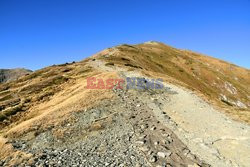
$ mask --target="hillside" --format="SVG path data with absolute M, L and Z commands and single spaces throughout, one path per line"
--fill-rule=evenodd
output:
M 124 45 L 114 48 L 108 49 L 100 53 L 98 57 L 102 60 L 113 63 L 116 65 L 132 65 L 132 69 L 140 69 L 147 75 L 157 77 L 167 77 L 179 81 L 186 87 L 204 95 L 207 100 L 214 102 L 218 105 L 225 108 L 229 114 L 236 118 L 248 122 L 250 118 L 249 111 L 250 104 L 249 100 L 250 96 L 250 70 L 242 68 L 230 63 L 207 56 L 184 50 L 179 50 L 163 44 L 155 42 L 147 42 L 147 43 L 131 46 L 133 45 Z M 231 106 L 228 111 L 228 106 Z
M 33 71 L 21 68 L 18 68 L 14 69 L 0 69 L 0 83 L 12 81 L 17 79 L 21 77 L 22 76 L 26 75 L 32 72 Z
M 104 50 L 82 61 L 50 66 L 23 76 L 16 80 L 0 84 L 0 147 L 0 166 L 24 165 L 79 166 L 184 166 L 192 165 L 197 166 L 248 166 L 250 162 L 249 158 L 250 122 L 250 70 L 242 68 L 224 61 L 190 51 L 177 49 L 158 42 L 147 42 L 139 45 L 122 45 Z M 129 77 L 135 77 L 153 79 L 161 79 L 168 89 L 88 89 L 87 82 L 90 76 L 105 81 L 109 79 L 121 79 L 125 80 Z

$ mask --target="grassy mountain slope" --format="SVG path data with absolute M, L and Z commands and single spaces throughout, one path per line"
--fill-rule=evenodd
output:
M 162 78 L 163 80 L 184 86 L 194 91 L 208 101 L 221 108 L 229 115 L 238 120 L 250 123 L 250 102 L 249 104 L 250 92 L 249 88 L 250 82 L 250 70 L 242 68 L 224 61 L 185 50 L 181 50 L 156 42 L 148 42 L 143 44 L 133 45 L 122 45 L 115 47 L 106 49 L 80 62 L 69 63 L 47 67 L 24 76 L 16 80 L 9 82 L 0 84 L 0 135 L 9 139 L 14 139 L 25 134 L 31 138 L 47 130 L 62 125 L 68 124 L 71 119 L 71 113 L 85 110 L 98 104 L 104 99 L 114 99 L 112 90 L 92 90 L 86 89 L 86 78 L 92 76 L 106 78 L 118 78 L 119 76 L 113 72 L 104 72 L 94 69 L 89 63 L 100 60 L 106 62 L 106 66 L 113 66 L 120 67 L 128 71 L 139 71 L 147 76 L 155 78 Z M 0 143 L 5 150 L 2 156 L 0 152 L 0 157 L 15 152 L 9 145 L 5 145 L 5 139 L 0 139 Z M 60 130 L 56 129 L 55 134 L 60 135 Z
M 159 77 L 166 76 L 174 79 L 180 82 L 189 88 L 195 90 L 203 95 L 209 100 L 219 105 L 228 109 L 227 111 L 243 120 L 248 122 L 249 118 L 250 78 L 250 71 L 224 61 L 189 51 L 176 49 L 158 42 L 147 42 L 147 43 L 136 45 L 123 45 L 107 49 L 93 56 L 93 58 L 106 61 L 108 65 L 113 65 L 128 68 L 128 70 L 139 70 L 155 77 Z M 2 127 L 16 120 L 20 116 L 15 116 L 16 113 L 24 114 L 30 107 L 49 100 L 55 94 L 67 88 L 67 84 L 73 84 L 78 78 L 85 78 L 93 73 L 99 73 L 92 71 L 91 67 L 85 63 L 89 61 L 93 61 L 91 57 L 81 62 L 75 63 L 69 63 L 62 65 L 48 67 L 34 72 L 15 81 L 0 85 L 0 110 L 1 108 L 0 118 Z
M 138 69 L 146 73 L 153 72 L 153 76 L 167 76 L 184 83 L 187 87 L 197 91 L 203 95 L 209 100 L 226 109 L 227 112 L 240 119 L 248 122 L 250 118 L 249 111 L 250 104 L 249 100 L 250 96 L 250 70 L 239 67 L 230 63 L 207 56 L 195 53 L 191 51 L 175 49 L 175 48 L 156 42 L 147 42 L 147 43 L 136 45 L 123 45 L 113 48 L 108 49 L 98 54 L 97 57 L 110 63 L 111 64 L 130 67 L 130 69 Z

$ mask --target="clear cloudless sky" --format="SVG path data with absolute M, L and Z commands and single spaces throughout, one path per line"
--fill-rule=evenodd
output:
M 163 42 L 177 48 L 192 50 L 225 60 L 250 69 L 250 0 L 139 0 L 0 0 L 0 68 L 9 68 L 22 67 L 34 70 L 50 65 L 81 60 L 105 48 L 125 43 L 132 44 L 141 43 L 152 40 Z

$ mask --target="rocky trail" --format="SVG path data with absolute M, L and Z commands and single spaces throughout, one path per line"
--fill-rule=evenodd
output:
M 197 166 L 216 166 L 220 167 L 241 166 L 250 166 L 250 161 L 249 157 L 250 151 L 250 126 L 243 123 L 235 122 L 214 108 L 191 91 L 173 84 L 165 83 L 167 88 L 158 90 L 144 89 L 112 89 L 115 96 L 112 100 L 104 100 L 95 107 L 84 109 L 73 114 L 61 126 L 55 127 L 37 135 L 33 140 L 27 140 L 28 136 L 24 136 L 18 140 L 10 141 L 14 148 L 35 155 L 30 161 L 19 165 L 20 166 L 96 166 L 125 166 L 129 167 L 133 166 L 137 167 L 146 166 L 166 167 Z M 117 72 L 121 78 L 132 77 L 145 77 L 137 71 L 129 71 L 113 66 L 111 67 L 105 66 L 105 62 L 98 60 L 90 61 L 89 65 L 97 70 L 105 72 Z M 4 161 L 0 161 L 0 166 L 8 166 L 8 160 Z
M 249 166 L 250 162 L 250 129 L 249 125 L 231 120 L 224 114 L 218 111 L 191 92 L 173 85 L 167 85 L 173 90 L 177 92 L 170 98 L 170 102 L 161 102 L 164 106 L 164 110 L 171 119 L 170 121 L 166 121 L 159 111 L 155 110 L 155 113 L 162 122 L 165 122 L 166 126 L 173 130 L 178 137 L 191 149 L 193 153 L 213 166 Z
M 158 121 L 159 121 L 172 130 L 178 137 L 193 153 L 206 162 L 213 166 L 250 166 L 250 126 L 244 123 L 238 122 L 231 119 L 221 112 L 217 111 L 213 106 L 209 104 L 199 97 L 193 92 L 182 87 L 181 87 L 167 83 L 165 83 L 168 91 L 159 94 L 155 97 L 151 95 L 146 96 L 144 95 L 139 95 L 140 101 L 144 101 L 152 110 Z M 126 72 L 123 71 L 121 75 L 128 77 L 144 77 L 140 73 Z M 96 67 L 98 67 L 104 70 L 112 71 L 112 69 L 102 68 L 101 62 L 98 62 Z M 115 70 L 122 71 L 119 68 L 115 68 Z
M 190 151 L 177 137 L 174 133 L 160 122 L 149 107 L 146 102 L 139 100 L 138 95 L 152 96 L 158 96 L 158 92 L 152 92 L 148 95 L 147 92 L 141 92 L 118 90 L 114 89 L 114 93 L 117 95 L 117 99 L 110 101 L 104 101 L 97 107 L 77 113 L 72 119 L 74 123 L 67 123 L 62 127 L 57 127 L 57 129 L 64 129 L 67 133 L 67 139 L 54 139 L 53 131 L 48 131 L 41 134 L 31 141 L 17 141 L 13 143 L 15 147 L 24 151 L 32 153 L 36 156 L 30 163 L 36 166 L 43 165 L 54 166 L 126 166 L 181 166 L 190 165 L 209 166 L 201 161 L 194 155 Z

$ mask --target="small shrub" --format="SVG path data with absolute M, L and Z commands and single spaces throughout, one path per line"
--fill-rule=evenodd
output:
M 11 107 L 9 108 L 1 112 L 3 112 L 3 116 L 4 115 L 7 117 L 14 115 L 18 112 L 22 111 L 22 109 L 23 105 L 21 104 L 18 105 L 13 107 Z
M 142 69 L 142 67 L 130 64 L 125 64 L 123 65 L 128 66 L 134 68 L 138 68 Z
M 109 62 L 109 63 L 104 64 L 107 66 L 114 66 L 114 63 L 113 62 Z
M 129 59 L 125 58 L 121 58 L 121 60 L 126 61 L 131 61 Z
M 0 101 L 3 101 L 8 100 L 12 98 L 12 95 L 8 94 L 10 95 L 7 95 L 2 98 L 0 98 Z
M 0 121 L 3 121 L 8 118 L 2 113 L 0 113 Z
M 66 72 L 64 73 L 71 71 L 73 69 L 65 69 L 61 72 Z

